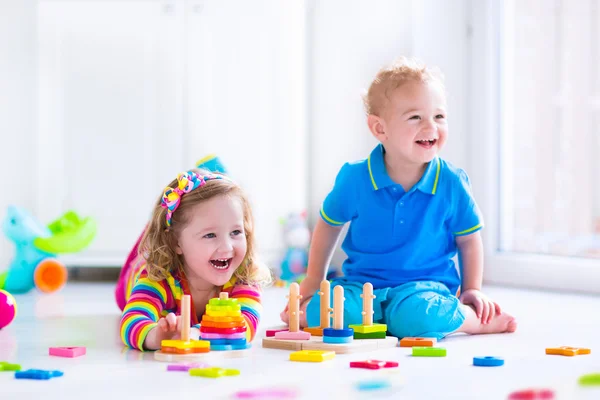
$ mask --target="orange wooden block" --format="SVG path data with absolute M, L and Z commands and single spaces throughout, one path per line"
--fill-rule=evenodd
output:
M 210 316 L 205 314 L 202 318 L 202 321 L 207 322 L 205 321 L 218 322 L 241 322 L 245 321 L 243 316 L 232 317 L 234 316 L 224 317 L 218 317 Z
M 163 353 L 174 354 L 187 354 L 204 353 L 208 353 L 210 350 L 210 348 L 183 348 L 181 349 L 173 347 L 162 347 L 161 350 Z
M 224 322 L 217 322 L 206 320 L 205 322 L 204 318 L 201 323 L 201 326 L 207 327 L 220 328 L 229 328 L 244 327 L 245 325 L 244 321 Z
M 435 338 L 408 337 L 406 337 L 400 340 L 400 347 L 433 347 L 437 343 L 437 339 Z
M 302 330 L 306 332 L 307 332 L 314 336 L 323 336 L 323 328 L 317 327 L 307 327 Z
M 580 348 L 565 346 L 554 348 L 546 348 L 546 354 L 551 355 L 557 355 L 570 356 L 590 354 L 591 350 L 587 348 Z

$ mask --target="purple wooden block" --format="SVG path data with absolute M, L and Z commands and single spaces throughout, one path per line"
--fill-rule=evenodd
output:
M 190 363 L 186 364 L 171 364 L 167 366 L 167 371 L 175 371 L 188 372 L 190 369 L 195 368 L 204 368 L 208 367 L 208 364 L 204 363 Z

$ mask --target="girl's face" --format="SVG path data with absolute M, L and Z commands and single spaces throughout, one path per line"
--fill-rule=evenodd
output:
M 240 199 L 234 196 L 221 195 L 213 198 L 197 205 L 192 209 L 189 222 L 181 232 L 178 240 L 177 253 L 183 255 L 185 272 L 196 290 L 211 289 L 215 286 L 222 286 L 230 280 L 234 272 L 240 265 L 244 259 L 247 249 L 247 242 L 244 227 L 244 211 Z

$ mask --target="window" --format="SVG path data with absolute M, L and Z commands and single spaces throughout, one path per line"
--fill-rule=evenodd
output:
M 563 0 L 485 0 L 471 3 L 472 44 L 471 61 L 471 139 L 469 149 L 474 190 L 485 216 L 486 282 L 504 283 L 600 293 L 600 26 L 600 0 L 581 0 L 574 2 Z

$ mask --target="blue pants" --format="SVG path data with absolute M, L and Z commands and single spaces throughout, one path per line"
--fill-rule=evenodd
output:
M 463 324 L 465 317 L 458 298 L 452 294 L 444 284 L 431 281 L 419 281 L 406 283 L 397 287 L 391 288 L 374 289 L 373 293 L 376 297 L 373 301 L 373 322 L 387 324 L 388 334 L 401 338 L 406 337 L 431 337 L 440 339 L 455 331 Z M 331 307 L 333 307 L 333 288 L 341 284 L 344 289 L 344 325 L 357 324 L 362 324 L 362 283 L 341 279 L 332 280 L 331 289 Z M 320 296 L 316 293 L 308 303 L 306 311 L 308 326 L 319 326 L 320 318 Z

